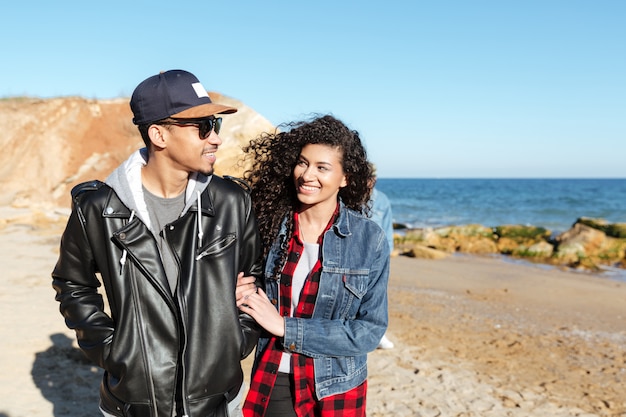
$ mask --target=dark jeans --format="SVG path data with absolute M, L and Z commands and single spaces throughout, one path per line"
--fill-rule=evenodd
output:
M 273 389 L 270 397 L 266 413 L 266 417 L 297 417 L 294 408 L 294 396 L 292 387 L 290 374 L 283 373 L 279 372 Z

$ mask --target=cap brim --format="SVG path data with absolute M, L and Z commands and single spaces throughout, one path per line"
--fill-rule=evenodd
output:
M 174 114 L 170 117 L 177 118 L 202 118 L 211 116 L 217 114 L 229 114 L 237 112 L 236 108 L 214 103 L 208 103 L 204 104 L 190 108 L 181 112 Z

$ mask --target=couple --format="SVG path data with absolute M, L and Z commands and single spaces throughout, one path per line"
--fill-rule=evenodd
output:
M 67 326 L 76 331 L 79 346 L 92 361 L 105 370 L 100 390 L 100 407 L 104 416 L 196 417 L 239 415 L 243 378 L 240 361 L 257 348 L 250 388 L 243 406 L 244 416 L 297 416 L 365 415 L 366 353 L 375 349 L 387 325 L 387 284 L 390 252 L 383 231 L 367 217 L 372 172 L 358 134 L 330 115 L 285 126 L 284 132 L 259 136 L 243 148 L 252 165 L 244 175 L 251 189 L 243 189 L 239 182 L 213 175 L 222 116 L 238 110 L 211 102 L 204 87 L 192 73 L 175 69 L 148 78 L 135 89 L 129 104 L 146 147 L 134 153 L 103 182 L 93 181 L 76 186 L 72 191 L 73 209 L 61 241 L 60 255 L 51 277 Z M 98 289 L 103 284 L 108 307 Z

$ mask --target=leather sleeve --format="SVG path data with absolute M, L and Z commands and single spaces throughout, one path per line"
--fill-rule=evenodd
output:
M 261 242 L 256 220 L 252 208 L 250 199 L 248 194 L 246 199 L 247 207 L 245 231 L 241 248 L 241 256 L 244 266 L 243 271 L 245 276 L 256 276 L 256 286 L 264 289 L 263 274 L 263 260 L 261 254 Z M 243 343 L 241 349 L 241 355 L 242 359 L 247 357 L 254 349 L 258 341 L 261 332 L 261 328 L 252 317 L 247 314 L 239 311 L 239 319 L 243 335 Z
M 64 318 L 67 326 L 76 332 L 78 343 L 85 354 L 96 364 L 102 368 L 108 351 L 108 347 L 114 331 L 113 320 L 105 313 L 103 299 L 97 290 L 101 285 L 96 275 L 98 271 L 94 259 L 86 230 L 86 222 L 79 204 L 74 204 L 73 209 L 61 239 L 60 252 L 58 260 L 52 274 L 52 285 L 56 292 L 56 299 L 60 304 L 60 311 Z

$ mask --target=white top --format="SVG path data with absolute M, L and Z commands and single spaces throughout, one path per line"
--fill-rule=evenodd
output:
M 308 243 L 304 242 L 304 250 L 299 259 L 292 278 L 291 289 L 291 304 L 290 317 L 293 317 L 293 314 L 297 307 L 305 281 L 318 259 L 319 255 L 319 244 L 315 243 Z M 283 352 L 281 358 L 278 370 L 280 372 L 287 373 L 291 373 L 290 359 L 291 354 L 287 352 Z

